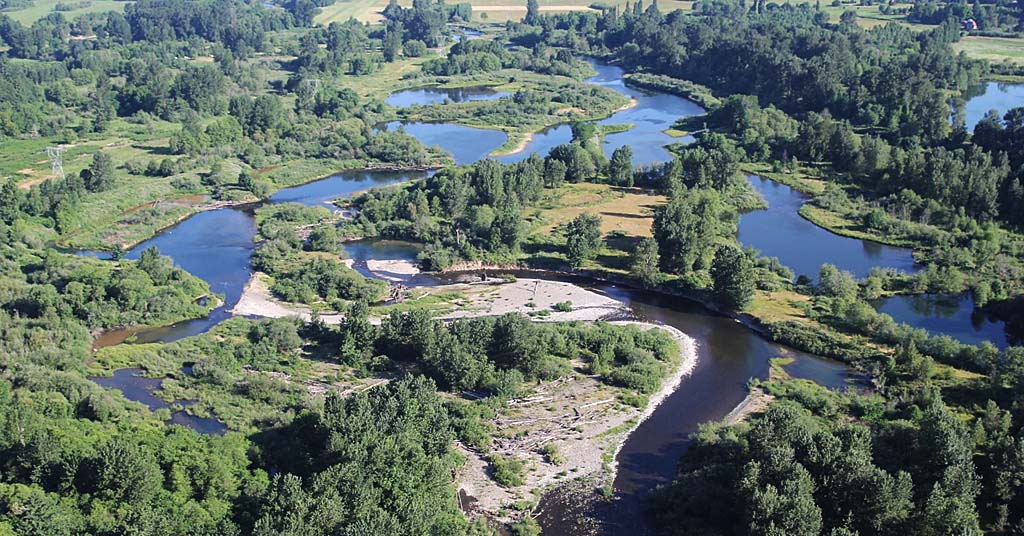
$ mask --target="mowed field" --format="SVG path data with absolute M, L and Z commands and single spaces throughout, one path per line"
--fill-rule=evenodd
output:
M 317 21 L 322 24 L 354 18 L 366 22 L 378 22 L 381 18 L 381 11 L 388 5 L 388 0 L 338 0 L 335 4 L 321 9 L 322 13 L 317 17 Z M 469 0 L 473 8 L 475 20 L 491 22 L 501 22 L 521 19 L 526 13 L 526 0 Z M 595 0 L 539 0 L 542 12 L 562 12 L 578 10 L 589 10 Z M 693 0 L 659 0 L 658 5 L 664 12 L 679 9 L 691 10 Z M 601 3 L 624 6 L 627 0 L 602 0 Z M 411 6 L 413 0 L 398 0 L 401 6 Z M 453 0 L 447 3 L 461 3 Z
M 60 12 L 65 18 L 69 20 L 83 14 L 113 11 L 123 12 L 125 5 L 133 3 L 129 1 L 103 0 L 34 0 L 33 5 L 27 8 L 2 12 L 9 17 L 26 25 L 30 25 L 37 20 L 55 12 L 56 4 L 64 4 L 73 8 L 69 10 Z
M 1024 39 L 1018 38 L 1006 38 L 969 36 L 952 45 L 955 50 L 964 52 L 972 58 L 983 59 L 993 63 L 1009 62 L 1019 64 L 1024 64 Z

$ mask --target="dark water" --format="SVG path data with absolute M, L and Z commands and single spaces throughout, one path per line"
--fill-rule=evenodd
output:
M 397 107 L 404 107 L 416 105 L 442 104 L 446 102 L 459 103 L 463 102 L 496 100 L 509 95 L 509 93 L 497 91 L 487 86 L 475 86 L 455 88 L 446 88 L 429 86 L 396 92 L 390 95 L 386 100 L 387 104 Z
M 136 327 L 104 333 L 94 344 L 94 349 L 120 343 L 130 338 L 134 343 L 169 342 L 203 333 L 231 316 L 230 311 L 238 302 L 246 284 L 251 276 L 250 260 L 256 228 L 251 209 L 225 208 L 199 213 L 133 248 L 127 253 L 126 258 L 136 259 L 148 247 L 155 246 L 178 266 L 207 282 L 213 293 L 224 296 L 224 303 L 205 318 L 186 321 L 167 326 L 140 329 Z M 295 202 L 309 206 L 322 205 L 373 187 L 386 185 L 426 176 L 428 172 L 349 171 L 299 186 L 282 189 L 268 200 L 272 203 Z M 85 251 L 79 254 L 110 258 L 108 253 Z
M 891 316 L 898 322 L 907 324 L 915 328 L 924 329 L 934 335 L 947 335 L 966 344 L 975 345 L 988 341 L 1001 350 L 1012 345 L 1024 344 L 1024 332 L 1009 325 L 1003 320 L 995 316 L 975 309 L 973 298 L 969 293 L 959 295 L 918 295 L 910 296 L 902 295 L 885 298 L 872 302 L 876 309 Z
M 743 245 L 754 247 L 765 256 L 775 256 L 798 275 L 807 275 L 816 280 L 822 264 L 830 263 L 859 277 L 865 277 L 873 267 L 893 268 L 905 272 L 917 272 L 911 250 L 884 245 L 873 242 L 840 236 L 823 229 L 800 216 L 798 211 L 806 199 L 802 194 L 785 185 L 756 176 L 751 176 L 747 179 L 762 195 L 768 203 L 769 209 L 749 212 L 740 218 L 738 239 Z
M 508 135 L 498 130 L 476 128 L 444 123 L 403 123 L 395 121 L 384 125 L 390 131 L 401 127 L 409 134 L 414 136 L 427 146 L 439 146 L 452 154 L 457 165 L 472 163 L 485 158 L 494 150 L 506 142 Z
M 965 126 L 972 131 L 978 122 L 991 110 L 997 110 L 1001 118 L 1010 109 L 1024 106 L 1024 84 L 1011 84 L 995 82 L 988 82 L 984 84 L 983 89 L 979 88 L 980 93 L 968 99 L 964 109 L 965 115 Z
M 644 528 L 640 507 L 642 497 L 656 485 L 669 481 L 689 436 L 699 424 L 726 416 L 745 396 L 748 379 L 765 376 L 770 358 L 789 354 L 796 360 L 788 369 L 793 376 L 809 378 L 829 386 L 844 386 L 849 374 L 844 366 L 786 350 L 764 340 L 738 323 L 716 315 L 686 300 L 650 294 L 612 285 L 597 285 L 581 279 L 577 281 L 627 302 L 638 318 L 668 324 L 688 333 L 698 341 L 699 361 L 692 375 L 627 440 L 618 458 L 620 468 L 614 485 L 618 498 L 613 511 L 600 517 L 611 532 L 634 534 Z M 215 291 L 224 294 L 226 305 L 207 320 L 195 322 L 196 330 L 209 329 L 235 303 L 250 275 L 249 260 L 255 228 L 250 214 L 240 210 L 226 209 L 199 214 L 132 251 L 136 256 L 143 246 L 154 244 L 181 266 L 211 283 Z M 636 127 L 627 133 L 612 135 L 606 141 L 607 153 L 624 142 L 633 145 L 636 165 L 669 159 L 663 145 L 677 140 L 660 132 L 681 115 L 701 113 L 697 106 L 684 99 L 639 92 L 620 84 L 621 69 L 597 65 L 598 74 L 591 81 L 613 87 L 637 98 L 640 105 L 607 119 L 607 123 L 632 122 Z M 429 145 L 439 145 L 453 153 L 459 164 L 479 160 L 506 141 L 502 132 L 438 124 L 407 124 L 405 130 Z M 320 204 L 372 186 L 406 180 L 408 173 L 348 173 L 279 192 L 269 201 Z M 357 268 L 369 258 L 412 258 L 417 250 L 395 243 L 362 242 L 345 245 Z M 579 534 L 572 523 L 560 521 L 577 505 L 561 504 L 558 494 L 545 497 L 541 519 L 548 534 Z M 536 137 L 522 157 L 561 141 L 569 127 L 559 127 Z M 130 380 L 121 384 L 140 397 L 158 388 L 150 384 Z M 182 328 L 150 337 L 168 342 L 191 330 Z M 834 240 L 841 239 L 821 230 Z
M 111 377 L 91 377 L 92 381 L 105 388 L 119 390 L 126 399 L 141 403 L 153 411 L 160 409 L 174 409 L 171 404 L 156 396 L 155 392 L 161 389 L 163 380 L 144 377 L 142 370 L 136 368 L 116 369 Z M 171 413 L 170 423 L 177 424 L 193 429 L 200 433 L 210 435 L 223 435 L 227 430 L 226 425 L 214 418 L 205 418 L 192 415 L 183 410 L 178 410 Z M 194 405 L 195 401 L 174 401 L 178 405 L 184 407 Z

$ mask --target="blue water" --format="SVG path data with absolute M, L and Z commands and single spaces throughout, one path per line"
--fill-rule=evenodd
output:
M 649 92 L 626 85 L 622 77 L 624 72 L 620 67 L 591 62 L 597 73 L 594 77 L 588 78 L 588 82 L 610 88 L 636 100 L 636 105 L 597 122 L 602 125 L 621 124 L 632 124 L 633 128 L 628 131 L 605 136 L 604 149 L 609 158 L 615 149 L 625 145 L 631 146 L 634 157 L 634 165 L 642 166 L 671 160 L 672 156 L 665 148 L 666 145 L 679 142 L 686 143 L 694 141 L 692 137 L 675 138 L 663 132 L 668 129 L 680 118 L 705 114 L 704 109 L 692 101 L 674 95 Z
M 280 190 L 269 198 L 269 202 L 276 203 L 296 202 L 309 206 L 328 205 L 333 201 L 340 198 L 348 197 L 355 193 L 379 186 L 384 186 L 427 176 L 429 172 L 389 171 L 376 171 L 358 170 L 342 172 L 320 180 Z
M 798 212 L 805 200 L 802 194 L 785 185 L 756 176 L 751 176 L 747 179 L 768 203 L 769 209 L 752 211 L 741 216 L 738 227 L 739 231 L 738 239 L 745 246 L 750 246 L 760 251 L 763 256 L 778 257 L 781 262 L 793 270 L 797 276 L 806 275 L 816 280 L 822 264 L 830 263 L 860 278 L 867 276 L 872 267 L 892 268 L 909 273 L 918 271 L 910 249 L 888 246 L 869 241 L 850 238 L 834 234 L 801 217 Z
M 457 165 L 468 164 L 486 158 L 488 154 L 505 143 L 508 135 L 498 130 L 476 128 L 444 123 L 403 123 L 395 121 L 386 124 L 385 128 L 392 130 L 402 127 L 409 134 L 415 137 L 428 147 L 437 146 L 452 154 Z
M 1024 340 L 1024 333 L 1014 333 L 1005 321 L 975 309 L 973 298 L 969 293 L 957 295 L 901 295 L 875 300 L 872 304 L 879 311 L 889 315 L 898 322 L 907 324 L 915 328 L 924 329 L 935 335 L 947 335 L 966 344 L 975 345 L 988 341 L 1001 350 L 1013 344 L 1020 345 Z
M 984 92 L 969 99 L 965 106 L 965 126 L 972 131 L 979 121 L 991 110 L 996 110 L 1001 118 L 1008 110 L 1018 107 L 1024 107 L 1024 84 L 1010 84 L 995 82 L 987 82 L 984 87 Z
M 572 133 L 570 125 L 560 125 L 551 127 L 534 134 L 531 140 L 523 151 L 498 157 L 495 159 L 504 163 L 515 163 L 526 159 L 535 153 L 545 157 L 555 145 L 556 146 L 572 142 Z
M 404 107 L 416 105 L 442 104 L 446 102 L 460 103 L 464 102 L 497 100 L 510 94 L 506 92 L 500 92 L 486 86 L 477 86 L 457 88 L 443 88 L 430 86 L 394 92 L 386 100 L 387 104 L 397 107 Z
M 116 369 L 111 377 L 95 377 L 89 378 L 95 383 L 105 388 L 119 390 L 126 399 L 141 403 L 153 411 L 160 409 L 173 409 L 172 404 L 156 396 L 155 392 L 161 389 L 163 380 L 143 377 L 143 370 L 134 368 Z M 226 425 L 214 418 L 206 418 L 194 416 L 182 410 L 172 412 L 170 422 L 191 428 L 201 433 L 209 435 L 223 435 L 227 430 Z M 195 404 L 195 401 L 175 401 L 179 406 L 187 407 Z
M 620 67 L 604 64 L 591 60 L 590 63 L 597 73 L 586 82 L 609 88 L 635 100 L 635 105 L 596 122 L 600 125 L 631 124 L 629 131 L 605 135 L 603 147 L 606 156 L 610 157 L 615 149 L 628 144 L 633 150 L 633 162 L 635 166 L 646 166 L 671 160 L 672 156 L 664 147 L 669 144 L 693 142 L 693 137 L 676 138 L 664 133 L 680 118 L 703 114 L 704 110 L 697 104 L 684 98 L 673 95 L 649 92 L 626 85 L 622 77 L 624 72 Z M 500 161 L 508 163 L 521 161 L 534 153 L 545 155 L 555 146 L 571 142 L 572 137 L 570 125 L 559 125 L 536 134 L 523 152 L 496 158 Z

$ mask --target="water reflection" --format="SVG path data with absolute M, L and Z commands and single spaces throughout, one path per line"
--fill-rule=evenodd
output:
M 673 95 L 645 91 L 627 86 L 622 77 L 625 72 L 619 67 L 588 60 L 597 73 L 585 81 L 609 88 L 635 100 L 634 105 L 597 122 L 601 125 L 631 124 L 632 128 L 624 132 L 605 135 L 604 152 L 609 158 L 614 150 L 627 144 L 633 149 L 634 165 L 643 166 L 668 161 L 673 157 L 664 146 L 679 142 L 693 142 L 693 137 L 675 138 L 665 133 L 678 118 L 703 114 L 703 108 L 689 100 Z M 567 125 L 559 125 L 536 134 L 522 152 L 497 158 L 504 162 L 517 162 L 534 153 L 546 155 L 553 146 L 571 142 L 571 128 Z
M 274 203 L 297 202 L 308 206 L 329 205 L 332 201 L 350 196 L 354 193 L 376 187 L 400 183 L 408 180 L 423 178 L 430 174 L 426 171 L 353 170 L 342 172 L 320 180 L 280 190 L 269 198 L 269 202 Z
M 988 82 L 979 88 L 979 92 L 969 98 L 964 108 L 965 118 L 965 126 L 972 131 L 979 121 L 991 110 L 997 110 L 1001 118 L 1010 109 L 1024 106 L 1024 84 L 1011 84 L 995 82 Z
M 474 128 L 446 123 L 405 123 L 394 121 L 384 125 L 385 129 L 392 130 L 402 128 L 409 134 L 415 137 L 428 147 L 438 146 L 452 154 L 456 165 L 472 163 L 487 157 L 491 152 L 505 143 L 508 135 L 498 130 Z
M 693 137 L 675 138 L 665 133 L 679 118 L 700 115 L 706 111 L 695 103 L 684 98 L 669 94 L 649 92 L 626 85 L 623 79 L 623 70 L 617 66 L 591 62 L 597 74 L 588 81 L 617 91 L 635 100 L 636 105 L 599 122 L 602 125 L 630 123 L 634 127 L 626 132 L 606 135 L 603 148 L 608 156 L 618 147 L 629 145 L 633 151 L 635 165 L 648 165 L 670 160 L 672 156 L 663 146 L 678 142 L 693 142 Z
M 873 267 L 892 268 L 909 273 L 917 271 L 911 250 L 837 235 L 814 224 L 799 215 L 799 210 L 805 200 L 804 196 L 788 186 L 757 176 L 749 176 L 748 180 L 768 203 L 769 209 L 753 211 L 740 216 L 738 240 L 744 245 L 754 247 L 765 256 L 776 257 L 798 275 L 806 275 L 816 279 L 822 264 L 830 263 L 859 277 L 866 277 Z
M 968 293 L 954 295 L 942 294 L 926 295 L 899 295 L 873 301 L 872 305 L 880 312 L 890 315 L 897 322 L 907 324 L 915 328 L 923 329 L 934 335 L 947 335 L 966 344 L 975 345 L 988 341 L 1000 349 L 1004 349 L 1010 345 L 1024 343 L 1024 333 L 1018 332 L 1001 318 L 976 309 L 972 296 Z
M 134 368 L 114 370 L 112 377 L 91 377 L 90 380 L 104 388 L 119 390 L 126 399 L 141 403 L 153 411 L 161 409 L 173 409 L 173 405 L 156 396 L 155 392 L 161 389 L 164 380 L 144 377 L 142 369 Z M 170 420 L 171 424 L 178 424 L 195 430 L 200 433 L 210 435 L 223 435 L 227 430 L 226 425 L 214 418 L 205 418 L 192 415 L 183 410 L 172 411 Z M 174 404 L 183 407 L 188 407 L 194 405 L 196 401 L 175 401 Z M 183 368 L 182 373 L 190 374 L 190 369 Z
M 392 94 L 386 99 L 386 103 L 392 106 L 401 107 L 420 105 L 442 104 L 448 102 L 459 103 L 464 102 L 497 100 L 510 94 L 506 92 L 499 92 L 488 86 L 476 86 L 452 88 L 447 88 L 432 86 L 423 87 L 400 91 Z

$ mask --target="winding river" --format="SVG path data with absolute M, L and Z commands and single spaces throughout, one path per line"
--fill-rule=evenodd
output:
M 635 535 L 646 532 L 640 498 L 656 486 L 668 482 L 692 432 L 703 422 L 720 419 L 744 399 L 748 379 L 766 376 L 769 358 L 784 355 L 795 358 L 788 372 L 838 389 L 851 382 L 851 373 L 843 365 L 771 344 L 737 322 L 715 314 L 692 302 L 614 285 L 575 278 L 576 282 L 626 302 L 637 318 L 671 325 L 694 337 L 698 344 L 699 361 L 693 373 L 626 441 L 617 458 L 619 468 L 614 485 L 617 499 L 609 504 L 607 515 L 598 515 L 598 532 Z M 179 266 L 208 281 L 213 291 L 224 296 L 224 303 L 207 318 L 162 328 L 142 330 L 136 334 L 139 341 L 171 341 L 204 332 L 229 316 L 251 274 L 249 263 L 255 230 L 251 208 L 226 208 L 197 214 L 132 249 L 127 256 L 136 258 L 145 247 L 156 246 Z M 804 248 L 844 241 L 843 248 L 815 251 L 803 261 L 777 250 L 777 241 L 760 241 L 751 227 L 741 224 L 740 239 L 758 247 L 763 254 L 784 257 L 783 262 L 796 264 L 797 271 L 816 273 L 818 263 L 828 261 L 859 274 L 878 263 L 911 270 L 913 260 L 905 250 L 895 251 L 826 233 L 814 226 L 797 226 L 792 218 L 796 201 L 792 194 L 755 184 L 779 208 L 743 216 L 757 218 L 757 227 L 796 244 L 812 233 L 820 234 Z M 637 100 L 635 105 L 600 122 L 606 124 L 631 123 L 634 129 L 605 138 L 607 153 L 624 144 L 632 145 L 637 164 L 649 164 L 670 158 L 663 145 L 680 140 L 663 133 L 679 116 L 702 113 L 700 107 L 683 98 L 633 89 L 623 85 L 621 68 L 595 63 L 598 74 L 589 81 L 611 87 Z M 375 186 L 422 177 L 421 173 L 352 171 L 277 192 L 268 202 L 296 202 L 315 206 Z M 413 124 L 402 127 L 429 145 L 439 145 L 453 154 L 459 163 L 476 161 L 504 143 L 504 133 L 452 125 Z M 579 525 L 580 504 L 591 503 L 554 493 L 542 500 L 540 520 L 549 534 L 581 534 L 591 532 L 595 527 Z M 415 249 L 361 242 L 346 247 L 356 261 L 371 258 L 407 258 L 415 255 Z M 524 151 L 501 159 L 509 162 L 567 141 L 568 126 L 536 135 Z M 423 92 L 418 98 L 408 93 L 402 98 L 410 101 L 434 99 L 433 95 Z M 137 396 L 152 396 L 152 383 Z M 122 371 L 122 378 L 138 377 Z
M 917 271 L 911 250 L 837 235 L 826 230 L 801 217 L 798 211 L 807 199 L 804 195 L 786 185 L 756 176 L 749 176 L 748 180 L 767 202 L 768 208 L 747 213 L 740 220 L 738 228 L 738 239 L 744 246 L 752 246 L 766 256 L 777 256 L 782 264 L 791 268 L 797 276 L 805 275 L 816 281 L 822 264 L 832 263 L 860 278 L 866 277 L 873 267 L 891 268 L 910 273 Z

